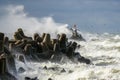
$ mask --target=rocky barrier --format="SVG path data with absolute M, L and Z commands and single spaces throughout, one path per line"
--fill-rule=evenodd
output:
M 3 34 L 5 33 L 0 32 L 0 76 L 1 80 L 17 80 L 16 76 L 17 74 L 16 68 L 15 65 L 15 60 L 13 59 L 18 59 L 20 61 L 25 63 L 24 57 L 29 61 L 44 61 L 48 60 L 53 61 L 61 61 L 63 56 L 65 56 L 70 60 L 74 60 L 74 58 L 76 58 L 78 62 L 89 64 L 92 62 L 88 59 L 80 55 L 80 53 L 76 52 L 75 53 L 76 48 L 80 46 L 76 42 L 68 41 L 66 34 L 57 34 L 55 39 L 52 39 L 50 34 L 48 33 L 43 33 L 41 37 L 38 33 L 36 33 L 32 36 L 34 37 L 30 37 L 26 36 L 21 28 L 19 28 L 14 34 L 14 39 L 10 40 L 9 39 L 8 37 Z M 28 79 L 26 76 L 26 80 Z

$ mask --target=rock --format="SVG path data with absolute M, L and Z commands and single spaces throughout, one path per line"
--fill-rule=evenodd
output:
M 23 39 L 19 42 L 21 43 L 16 44 L 16 47 L 23 49 L 27 43 L 27 40 L 25 39 Z
M 14 35 L 14 39 L 17 40 L 22 40 L 24 38 L 18 33 L 20 32 L 15 32 Z
M 43 33 L 42 36 L 42 40 L 43 40 L 46 34 L 47 33 Z
M 58 52 L 60 52 L 60 45 L 57 43 L 56 42 L 53 46 L 53 51 Z
M 0 57 L 0 74 L 5 74 L 6 70 L 6 58 L 4 58 L 4 54 L 1 54 Z
M 53 46 L 55 43 L 58 43 L 58 39 L 52 39 L 52 41 L 51 42 Z
M 25 77 L 25 80 L 38 80 L 38 78 L 36 76 L 35 78 Z
M 25 55 L 28 55 L 33 54 L 32 51 L 33 53 L 31 44 L 26 44 L 25 48 L 24 46 Z
M 81 46 L 82 45 L 78 45 L 77 48 L 80 48 Z
M 15 48 L 15 44 L 14 43 L 10 43 L 9 46 L 9 51 L 12 52 L 13 52 Z
M 78 58 L 78 61 L 83 63 L 90 64 L 92 62 L 88 59 L 83 57 L 79 57 L 81 58 Z
M 4 37 L 4 43 L 7 48 L 9 45 L 9 38 L 8 37 Z
M 23 67 L 21 67 L 18 69 L 18 73 L 22 73 L 26 71 L 25 70 Z
M 61 62 L 63 59 L 63 54 L 59 52 L 55 52 L 51 57 L 50 61 L 55 62 Z M 65 55 L 64 54 L 64 56 L 65 56 Z
M 65 72 L 67 71 L 63 68 L 61 71 L 61 73 Z
M 22 29 L 23 28 L 18 28 L 18 33 L 19 31 L 20 36 L 22 36 L 22 38 L 30 40 L 32 40 L 32 38 L 31 37 L 27 37 L 24 33 Z
M 53 67 L 48 68 L 52 70 L 55 71 L 55 68 Z
M 69 59 L 70 57 L 70 60 L 73 56 L 74 50 L 72 46 L 70 46 L 67 50 L 66 54 Z
M 82 36 L 82 35 L 77 32 L 76 25 L 74 25 L 73 28 L 69 29 L 73 32 L 72 33 L 71 39 L 73 39 L 81 41 L 85 41 L 85 40 Z
M 77 43 L 75 42 L 74 41 L 71 45 L 73 48 L 75 52 L 76 46 L 77 48 Z
M 31 80 L 31 78 L 29 77 L 25 77 L 25 80 Z
M 40 37 L 38 33 L 35 33 L 33 37 L 35 39 L 33 40 L 40 43 L 41 41 L 42 43 L 42 38 Z
M 0 31 L 0 55 L 3 51 L 4 53 L 4 33 L 1 33 Z
M 49 60 L 53 54 L 53 51 L 46 51 L 44 52 L 43 52 L 39 54 L 38 55 L 38 56 L 40 59 Z
M 49 50 L 48 45 L 46 43 L 42 42 L 41 43 L 42 51 L 44 52 Z
M 4 33 L 1 33 L 0 31 L 0 40 L 4 40 Z
M 91 62 L 89 59 L 85 59 L 86 64 L 90 64 Z
M 0 41 L 0 54 L 4 52 L 4 50 L 3 41 Z
M 48 80 L 54 80 L 52 78 L 48 78 Z
M 61 52 L 65 53 L 66 51 L 66 43 L 67 41 L 66 34 L 61 34 L 59 38 L 59 40 Z
M 47 70 L 47 66 L 45 66 L 42 68 Z
M 43 40 L 43 43 L 45 43 L 49 45 L 50 43 L 51 45 L 51 38 L 50 34 L 46 34 Z
M 6 72 L 5 74 L 0 74 L 0 80 L 18 80 L 14 75 L 10 75 L 12 74 Z
M 36 39 L 37 42 L 41 43 L 42 42 L 42 38 L 39 36 L 37 36 Z
M 20 55 L 19 57 L 19 61 L 23 62 L 24 64 L 25 62 L 23 55 Z
M 10 73 L 14 75 L 15 74 L 17 74 L 17 70 L 16 69 L 14 57 L 12 55 L 8 55 L 10 56 L 7 56 L 6 60 L 7 70 L 9 71 L 10 69 Z
M 70 70 L 69 69 L 69 73 L 72 73 L 74 71 Z
M 34 40 L 36 40 L 36 38 L 40 35 L 37 33 L 35 33 L 33 37 Z

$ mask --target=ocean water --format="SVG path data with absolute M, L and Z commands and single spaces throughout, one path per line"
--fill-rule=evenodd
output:
M 120 80 L 120 37 L 119 33 L 118 35 L 106 33 L 102 34 L 94 34 L 83 32 L 79 32 L 86 40 L 86 42 L 73 40 L 71 41 L 76 41 L 77 43 L 81 45 L 80 49 L 76 49 L 76 52 L 80 52 L 81 55 L 91 60 L 93 64 L 89 65 L 82 63 L 72 62 L 66 58 L 63 59 L 63 62 L 56 63 L 54 62 L 47 61 L 41 62 L 25 61 L 25 63 L 21 62 L 16 59 L 15 60 L 17 72 L 21 66 L 22 67 L 25 69 L 25 72 L 21 73 L 18 72 L 16 75 L 19 80 L 24 80 L 25 77 L 29 77 L 33 78 L 36 77 L 40 80 L 48 80 L 48 78 L 50 78 L 54 80 Z M 13 34 L 18 28 L 19 27 L 23 28 L 24 31 L 26 35 L 31 36 L 36 32 L 42 32 L 40 33 L 46 32 L 51 34 L 53 39 L 56 35 L 58 33 L 66 33 L 69 38 L 71 34 L 71 32 L 65 27 L 70 26 L 66 24 L 56 23 L 52 17 L 48 17 L 38 18 L 30 16 L 28 16 L 24 9 L 24 5 L 13 5 L 11 4 L 1 10 L 4 14 L 5 13 L 1 19 L 1 31 L 5 33 L 12 39 L 13 38 Z M 46 67 L 49 68 L 48 70 L 42 68 L 46 66 Z M 61 69 L 62 71 L 64 67 L 65 72 L 61 72 Z
M 71 41 L 75 41 L 82 46 L 78 49 L 76 49 L 76 52 L 80 52 L 81 55 L 91 60 L 92 62 L 92 64 L 88 65 L 84 63 L 81 63 L 73 62 L 69 60 L 64 58 L 63 61 L 65 62 L 52 62 L 48 61 L 44 62 L 35 62 L 29 61 L 31 62 L 26 61 L 26 63 L 21 62 L 17 60 L 16 61 L 16 67 L 18 71 L 19 67 L 23 67 L 26 71 L 22 73 L 18 73 L 18 79 L 20 80 L 24 80 L 25 77 L 29 77 L 32 78 L 36 77 L 40 80 L 48 80 L 48 78 L 50 78 L 54 80 L 120 80 L 120 35 L 116 35 L 107 33 L 102 34 L 98 34 L 82 33 L 81 31 L 81 33 L 86 40 L 86 42 L 82 41 L 73 40 L 69 39 Z M 64 67 L 65 72 L 61 72 L 61 69 L 62 71 Z M 46 66 L 46 67 L 50 69 L 42 69 Z

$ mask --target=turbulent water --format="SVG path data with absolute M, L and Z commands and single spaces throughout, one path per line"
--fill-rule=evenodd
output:
M 48 80 L 48 78 L 52 78 L 54 80 L 91 80 L 95 79 L 96 80 L 101 79 L 106 80 L 110 79 L 119 80 L 120 78 L 120 42 L 120 36 L 118 35 L 114 35 L 105 33 L 105 34 L 100 35 L 98 34 L 83 34 L 83 35 L 87 40 L 86 42 L 80 41 L 76 41 L 77 43 L 81 45 L 80 49 L 77 49 L 76 52 L 80 52 L 81 55 L 85 57 L 90 59 L 91 60 L 93 64 L 89 65 L 82 63 L 75 63 L 70 61 L 66 59 L 64 59 L 64 62 L 58 63 L 48 61 L 46 62 L 26 62 L 25 64 L 16 60 L 16 63 L 17 71 L 19 67 L 23 67 L 26 71 L 22 73 L 18 73 L 18 79 L 20 80 L 24 80 L 24 77 L 32 77 L 30 78 L 38 77 L 39 80 Z M 44 65 L 45 66 L 50 69 L 43 69 Z M 65 71 L 66 72 L 61 72 L 61 69 L 62 71 L 64 67 Z M 54 67 L 54 69 L 51 68 Z M 76 40 L 71 40 L 74 41 Z
M 36 77 L 40 80 L 48 80 L 48 78 L 50 78 L 54 80 L 102 80 L 100 79 L 107 80 L 120 80 L 120 39 L 120 35 L 108 34 L 109 33 L 101 34 L 95 34 L 85 33 L 81 32 L 82 36 L 86 39 L 86 42 L 80 41 L 76 41 L 77 43 L 81 45 L 80 49 L 77 49 L 76 52 L 80 52 L 80 54 L 86 58 L 90 59 L 92 62 L 91 66 L 84 63 L 80 63 L 72 62 L 64 57 L 63 62 L 59 63 L 52 62 L 48 61 L 41 62 L 25 61 L 25 63 L 15 60 L 16 64 L 16 69 L 17 67 L 18 74 L 16 74 L 19 80 L 24 80 L 25 77 L 29 77 L 33 78 Z M 66 36 L 70 36 L 71 34 L 65 27 L 69 25 L 60 24 L 56 23 L 53 19 L 52 17 L 46 17 L 41 19 L 33 17 L 28 16 L 27 13 L 24 12 L 24 7 L 23 5 L 15 6 L 9 5 L 5 10 L 6 15 L 1 15 L 3 16 L 0 21 L 2 22 L 1 25 L 2 26 L 1 31 L 4 32 L 10 32 L 7 34 L 11 39 L 13 35 L 9 35 L 16 30 L 17 30 L 18 26 L 23 26 L 21 27 L 25 29 L 30 31 L 27 32 L 33 33 L 31 34 L 27 33 L 31 36 L 34 32 L 47 32 L 52 34 L 53 36 L 54 37 L 58 31 L 60 33 L 64 32 L 68 35 Z M 25 70 L 25 72 L 21 73 L 20 74 L 18 69 L 22 66 Z M 44 65 L 45 66 L 50 69 L 43 69 Z M 63 71 L 63 67 L 65 71 L 61 72 L 62 69 Z M 55 31 L 53 30 L 56 30 L 55 33 L 51 33 Z M 57 30 L 58 26 L 60 28 Z M 74 41 L 76 40 L 71 40 Z M 34 29 L 33 27 L 34 25 Z

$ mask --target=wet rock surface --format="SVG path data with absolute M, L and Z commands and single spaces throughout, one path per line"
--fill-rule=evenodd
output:
M 22 73 L 26 71 L 23 67 L 21 67 L 18 69 L 18 73 Z
M 61 71 L 61 73 L 63 73 L 67 71 L 63 68 Z
M 15 63 L 15 59 L 16 59 L 24 63 L 25 63 L 25 58 L 28 61 L 38 61 L 36 62 L 45 61 L 59 62 L 63 61 L 63 56 L 65 56 L 70 60 L 74 59 L 72 58 L 77 58 L 78 60 L 78 62 L 82 62 L 88 64 L 90 64 L 90 60 L 85 58 L 77 57 L 74 56 L 76 52 L 75 51 L 78 45 L 79 48 L 81 46 L 76 43 L 77 42 L 71 41 L 69 42 L 67 37 L 66 34 L 63 33 L 58 35 L 56 39 L 52 39 L 50 34 L 48 33 L 43 33 L 41 37 L 38 33 L 35 33 L 33 37 L 34 38 L 25 35 L 22 29 L 23 28 L 19 28 L 14 34 L 14 39 L 10 40 L 9 39 L 9 38 L 2 33 L 0 31 L 0 76 L 3 75 L 2 79 L 4 77 L 6 78 L 10 76 L 8 75 L 14 76 L 14 74 L 17 74 Z M 57 69 L 58 71 L 58 67 L 49 67 L 49 68 L 45 66 L 43 69 L 56 71 Z M 25 69 L 21 67 L 18 70 L 19 73 L 21 73 L 25 72 Z M 32 79 L 28 77 L 25 77 L 25 80 L 37 80 L 37 78 Z M 67 71 L 63 68 L 61 71 L 61 73 L 65 72 Z M 79 52 L 77 55 L 80 56 L 81 56 Z M 52 80 L 51 77 L 50 80 Z M 80 35 L 79 37 L 81 38 Z M 11 73 L 12 70 L 12 75 Z M 8 74 L 5 73 L 7 72 Z
M 38 78 L 36 77 L 32 78 L 28 77 L 25 77 L 25 80 L 38 80 Z

